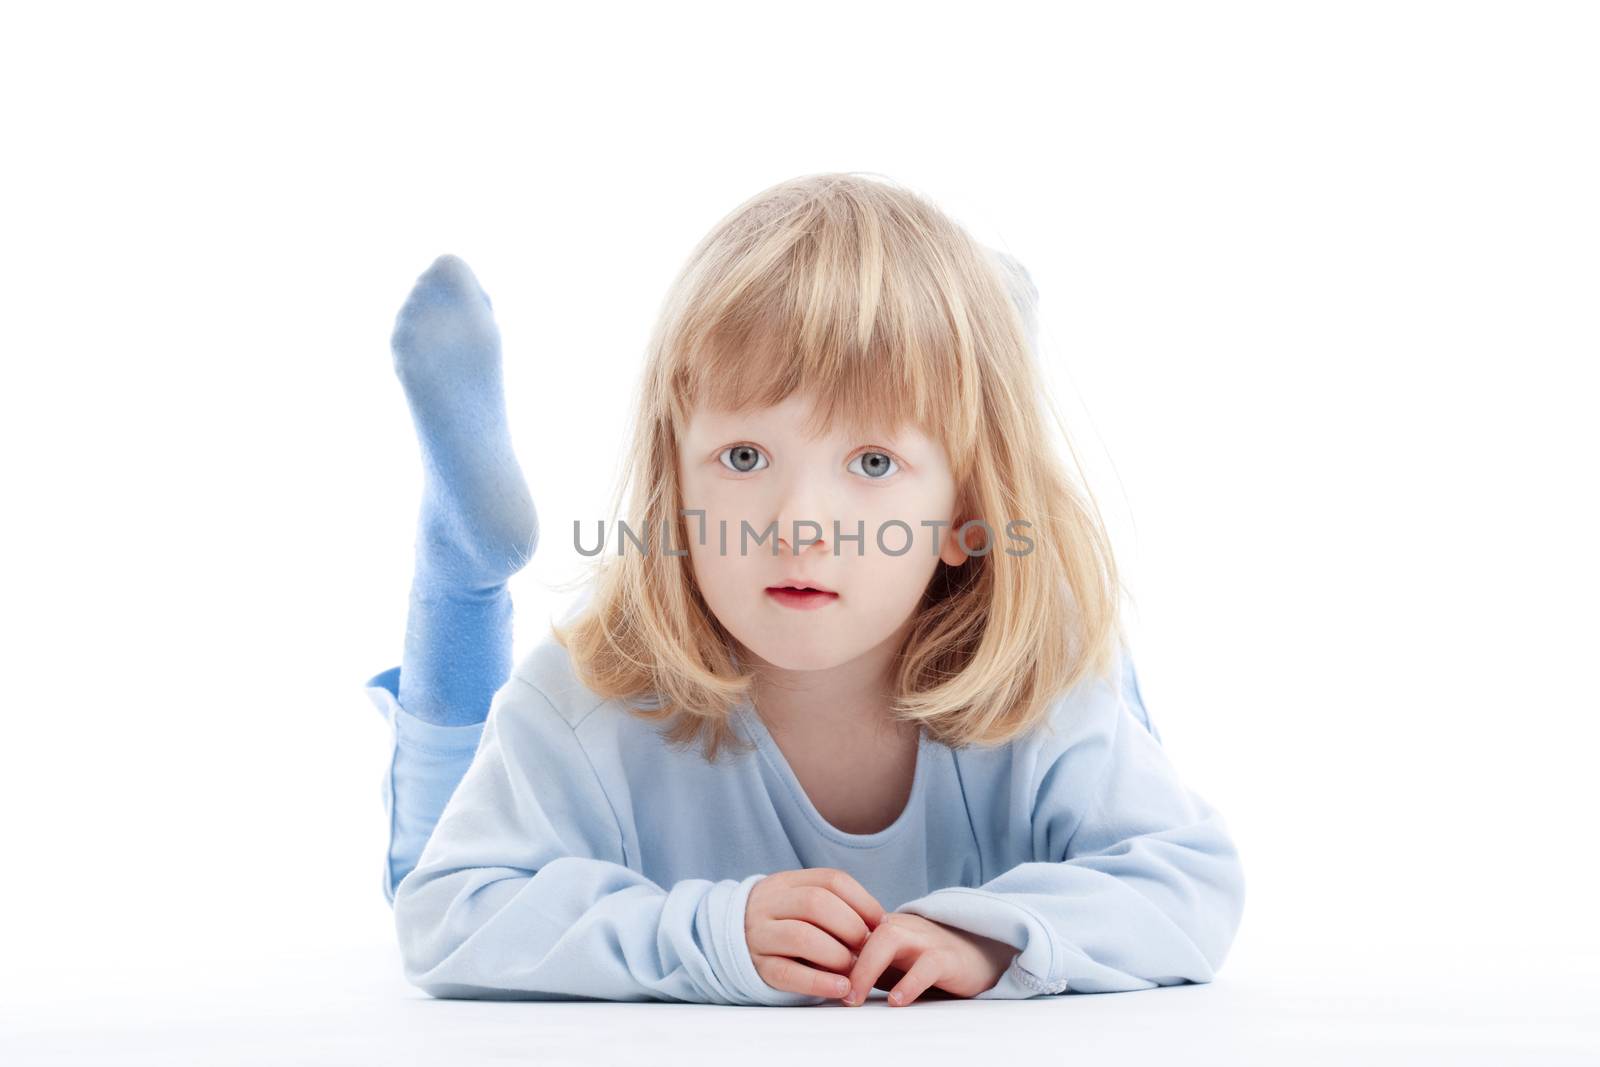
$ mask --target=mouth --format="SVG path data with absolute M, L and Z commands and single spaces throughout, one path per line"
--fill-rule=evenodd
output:
M 838 593 L 812 585 L 803 585 L 796 583 L 786 583 L 781 585 L 768 587 L 765 592 L 770 599 L 785 607 L 801 609 L 812 609 L 824 606 L 839 599 Z

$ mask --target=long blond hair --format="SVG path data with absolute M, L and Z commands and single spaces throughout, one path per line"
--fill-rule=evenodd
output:
M 733 410 L 777 404 L 795 392 L 817 397 L 811 430 L 897 428 L 910 422 L 944 446 L 957 487 L 959 515 L 984 518 L 995 530 L 1018 518 L 1033 549 L 1015 556 L 991 536 L 990 550 L 952 567 L 940 560 L 897 660 L 893 716 L 922 724 L 933 738 L 952 747 L 1005 744 L 1044 721 L 1055 698 L 1090 676 L 1110 678 L 1121 641 L 1120 586 L 1111 546 L 1090 490 L 1073 482 L 1046 434 L 1045 405 L 1071 444 L 1033 360 L 1037 292 L 1021 264 L 980 244 L 927 199 L 881 176 L 854 172 L 813 174 L 779 183 L 749 199 L 719 221 L 695 248 L 663 301 L 636 396 L 636 419 L 611 514 L 631 487 L 629 529 L 673 532 L 675 554 L 689 545 L 678 477 L 678 443 L 698 402 Z M 687 555 L 634 551 L 607 557 L 604 544 L 587 577 L 594 593 L 580 614 L 552 629 L 584 684 L 605 698 L 622 698 L 632 714 L 665 722 L 663 737 L 680 746 L 699 739 L 708 761 L 725 745 L 743 747 L 727 717 L 748 695 L 754 675 L 736 662 L 733 640 L 699 593 Z

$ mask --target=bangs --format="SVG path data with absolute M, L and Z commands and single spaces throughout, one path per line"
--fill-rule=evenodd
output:
M 698 315 L 684 326 L 669 375 L 671 402 L 682 428 L 697 404 L 732 412 L 777 405 L 796 393 L 816 398 L 806 429 L 818 435 L 840 430 L 859 436 L 911 426 L 943 445 L 952 462 L 968 454 L 975 432 L 976 384 L 970 335 L 955 327 L 966 304 L 937 281 L 936 265 L 921 261 L 911 250 L 886 247 L 890 234 L 857 218 L 850 226 L 811 228 L 762 257 L 757 249 L 697 296 Z
M 712 763 L 724 744 L 740 750 L 749 742 L 728 724 L 758 677 L 734 655 L 733 636 L 706 599 L 688 551 L 670 551 L 670 531 L 686 546 L 692 538 L 683 505 L 682 446 L 696 408 L 744 415 L 800 397 L 811 403 L 802 431 L 818 437 L 919 433 L 946 450 L 960 513 L 1011 530 L 1011 519 L 1024 516 L 1039 550 L 971 552 L 957 566 L 940 563 L 914 611 L 892 669 L 894 719 L 920 725 L 952 749 L 1006 744 L 1048 723 L 1059 696 L 1116 658 L 1120 586 L 1110 543 L 1091 494 L 1075 485 L 1052 446 L 1043 417 L 1046 397 L 1034 360 L 1037 291 L 1021 265 L 979 243 L 928 200 L 894 183 L 850 172 L 803 175 L 760 192 L 717 222 L 679 269 L 654 322 L 617 504 L 628 495 L 630 524 L 664 529 L 662 551 L 600 553 L 594 601 L 575 624 L 555 630 L 584 686 L 662 728 L 669 745 L 699 740 Z

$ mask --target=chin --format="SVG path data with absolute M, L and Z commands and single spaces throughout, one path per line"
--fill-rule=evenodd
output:
M 850 656 L 834 648 L 809 647 L 778 638 L 767 641 L 744 642 L 762 661 L 776 668 L 792 671 L 809 671 L 830 669 L 850 660 Z

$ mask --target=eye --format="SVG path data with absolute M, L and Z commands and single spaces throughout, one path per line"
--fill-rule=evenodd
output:
M 851 460 L 851 466 L 846 469 L 855 470 L 854 464 L 859 460 L 870 460 L 861 472 L 873 480 L 882 480 L 891 474 L 899 470 L 892 457 L 882 451 L 868 451 L 861 454 Z
M 759 467 L 754 466 L 757 457 L 761 456 L 760 450 L 748 445 L 737 445 L 724 449 L 718 456 L 725 466 L 737 473 L 748 473 L 754 470 L 762 469 L 766 464 Z M 730 464 L 722 458 L 731 453 L 734 457 L 734 462 Z

